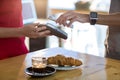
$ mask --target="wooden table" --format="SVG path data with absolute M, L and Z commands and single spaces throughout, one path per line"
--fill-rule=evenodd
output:
M 56 71 L 56 73 L 52 75 L 46 77 L 38 78 L 32 78 L 25 74 L 24 69 L 31 64 L 29 63 L 32 55 L 36 53 L 35 52 L 36 52 L 42 51 L 40 50 L 32 53 L 30 53 L 26 55 L 22 55 L 15 57 L 2 60 L 0 60 L 0 80 L 120 80 L 120 61 L 118 60 L 111 59 L 99 57 L 91 55 L 85 54 L 80 53 L 79 55 L 80 55 L 83 61 L 83 65 L 78 69 L 76 69 L 68 71 Z M 54 49 L 51 50 L 54 52 Z

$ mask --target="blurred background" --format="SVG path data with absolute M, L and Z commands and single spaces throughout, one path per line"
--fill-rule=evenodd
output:
M 26 38 L 26 44 L 28 48 L 31 52 L 34 51 L 46 48 L 60 47 L 64 47 L 64 48 L 72 50 L 82 52 L 80 53 L 91 54 L 97 56 L 99 56 L 104 57 L 104 53 L 105 49 L 104 46 L 104 42 L 106 35 L 106 31 L 108 26 L 106 25 L 101 25 L 95 24 L 97 25 L 91 25 L 88 23 L 84 23 L 74 22 L 73 24 L 73 28 L 67 28 L 63 26 L 60 28 L 68 33 L 68 39 L 64 40 L 65 39 L 61 39 L 55 36 L 51 36 L 44 38 L 32 39 Z M 73 10 L 77 12 L 84 13 L 88 13 L 88 15 L 90 11 L 96 11 L 99 13 L 104 14 L 108 14 L 110 5 L 110 0 L 22 0 L 23 8 L 23 19 L 24 24 L 27 24 L 35 22 L 45 23 L 49 21 L 47 18 L 51 15 L 54 14 L 59 14 L 69 10 Z

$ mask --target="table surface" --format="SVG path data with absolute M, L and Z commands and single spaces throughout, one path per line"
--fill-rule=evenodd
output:
M 36 53 L 40 52 L 42 50 L 38 50 L 38 51 L 33 52 L 26 55 L 22 55 L 15 57 L 2 60 L 0 60 L 0 80 L 120 80 L 120 61 L 118 60 L 117 60 L 106 58 L 99 57 L 87 54 L 79 53 L 79 55 L 82 59 L 83 63 L 84 64 L 80 66 L 80 68 L 72 70 L 64 71 L 56 71 L 56 73 L 46 77 L 34 78 L 29 77 L 31 76 L 26 75 L 24 71 L 26 67 L 30 66 L 31 65 L 30 60 L 32 56 Z M 56 48 L 52 49 L 46 49 L 44 50 L 48 50 L 52 52 L 55 52 Z

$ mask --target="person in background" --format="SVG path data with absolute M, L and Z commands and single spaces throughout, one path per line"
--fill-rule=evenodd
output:
M 55 21 L 61 25 L 62 23 L 64 26 L 68 26 L 69 27 L 72 23 L 76 21 L 84 23 L 88 22 L 89 23 L 92 25 L 98 24 L 107 25 L 109 26 L 107 32 L 105 43 L 106 51 L 106 57 L 115 59 L 119 59 L 120 61 L 120 0 L 111 0 L 110 10 L 108 15 L 99 14 L 96 12 L 90 12 L 90 14 L 84 14 L 72 11 L 70 11 L 66 12 L 59 17 L 57 17 L 59 18 Z M 66 21 L 70 21 L 70 23 L 66 23 Z
M 46 30 L 46 26 L 38 27 L 36 27 L 40 24 L 36 23 L 27 25 L 23 25 L 22 10 L 22 5 L 21 0 L 9 0 L 11 1 L 5 0 L 0 0 L 0 60 L 11 57 L 21 55 L 21 54 L 25 54 L 29 52 L 24 42 L 26 36 L 27 37 L 32 38 L 45 37 L 50 35 L 50 31 L 48 30 Z

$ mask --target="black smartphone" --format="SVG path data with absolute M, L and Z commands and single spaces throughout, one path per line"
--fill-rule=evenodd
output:
M 48 30 L 49 29 L 51 32 L 51 34 L 61 38 L 66 39 L 68 38 L 68 34 L 64 31 L 60 29 L 53 24 L 49 23 L 45 23 L 47 24 L 41 24 L 37 27 L 46 26 Z

